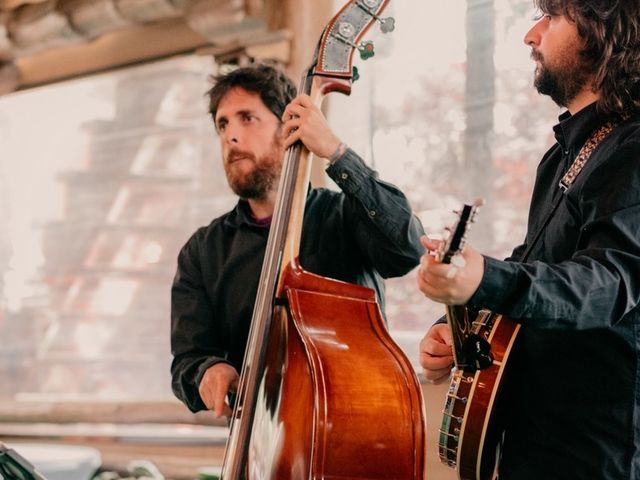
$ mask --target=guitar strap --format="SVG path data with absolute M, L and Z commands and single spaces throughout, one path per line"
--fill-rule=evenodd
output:
M 562 193 L 557 197 L 552 206 L 544 221 L 541 225 L 519 260 L 519 262 L 525 262 L 532 249 L 539 240 L 544 230 L 550 221 L 565 195 L 566 192 L 573 183 L 587 162 L 593 152 L 606 136 L 615 128 L 617 124 L 612 122 L 607 122 L 595 130 L 583 146 L 570 167 L 560 181 L 558 185 Z

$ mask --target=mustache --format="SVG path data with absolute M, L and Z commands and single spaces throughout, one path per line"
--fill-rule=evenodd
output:
M 532 48 L 530 56 L 532 60 L 542 62 L 544 59 L 542 54 L 538 51 Z
M 250 152 L 245 151 L 237 149 L 231 149 L 228 153 L 226 160 L 226 163 L 229 164 L 239 159 L 247 158 L 255 162 L 255 156 Z

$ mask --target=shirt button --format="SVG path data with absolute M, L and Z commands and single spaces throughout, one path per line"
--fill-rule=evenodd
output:
M 347 180 L 348 178 L 348 174 L 345 172 L 344 171 L 341 175 L 341 179 L 343 180 Z
M 375 210 L 374 210 L 370 210 L 369 212 L 369 216 L 373 218 L 374 216 L 375 218 L 376 212 Z

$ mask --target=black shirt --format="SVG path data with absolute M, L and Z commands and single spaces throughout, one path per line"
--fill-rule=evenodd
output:
M 640 116 L 636 115 L 618 126 L 597 148 L 559 206 L 525 263 L 485 258 L 485 271 L 481 284 L 469 303 L 475 308 L 486 308 L 508 316 L 523 324 L 513 352 L 507 382 L 510 410 L 500 468 L 500 480 L 553 479 L 616 480 L 640 479 Z M 539 166 L 529 216 L 527 237 L 524 244 L 515 249 L 511 258 L 518 259 L 546 216 L 557 196 L 562 195 L 558 182 L 592 132 L 605 122 L 592 105 L 571 116 L 566 112 L 554 128 L 557 142 L 543 158 Z
M 224 360 L 240 371 L 242 363 L 269 230 L 252 219 L 247 202 L 240 201 L 233 210 L 196 231 L 179 253 L 177 270 L 172 289 L 171 345 L 174 358 L 171 367 L 173 392 L 194 412 L 206 408 L 198 393 L 198 385 L 207 368 Z M 311 272 L 327 277 L 374 288 L 384 312 L 384 287 L 382 278 L 401 276 L 416 266 L 423 251 L 418 238 L 424 233 L 421 224 L 413 214 L 404 195 L 395 187 L 378 179 L 376 172 L 367 167 L 355 153 L 348 149 L 343 157 L 327 169 L 328 175 L 341 187 L 342 193 L 320 188 L 310 190 L 306 203 L 299 256 L 302 267 Z

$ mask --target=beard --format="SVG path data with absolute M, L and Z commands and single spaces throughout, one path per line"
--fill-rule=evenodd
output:
M 546 62 L 541 53 L 532 49 L 531 58 L 539 62 L 535 72 L 534 85 L 540 94 L 547 95 L 558 105 L 562 107 L 567 107 L 570 102 L 575 99 L 580 92 L 584 89 L 591 75 L 591 71 L 584 61 L 581 61 L 577 47 L 572 52 L 569 44 L 561 54 L 559 60 L 553 66 Z
M 250 152 L 243 151 L 236 149 L 230 150 L 224 164 L 227 180 L 230 187 L 236 195 L 243 199 L 249 199 L 262 200 L 266 198 L 268 192 L 274 189 L 279 179 L 282 166 L 283 151 L 281 142 L 276 135 L 268 152 L 259 158 Z M 235 160 L 240 158 L 247 159 L 253 163 L 253 168 L 248 172 L 239 172 L 235 170 L 231 164 Z

